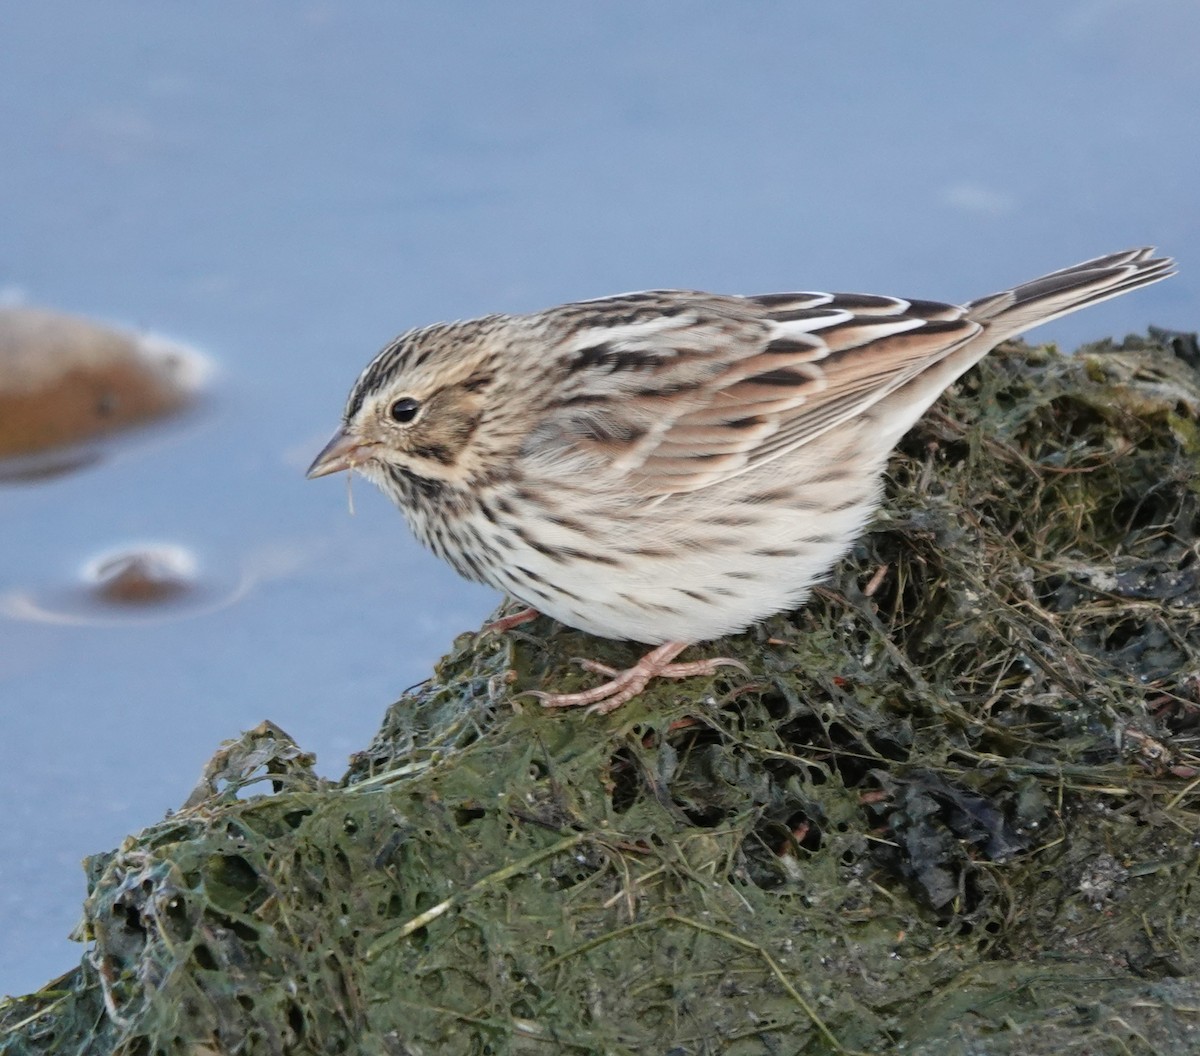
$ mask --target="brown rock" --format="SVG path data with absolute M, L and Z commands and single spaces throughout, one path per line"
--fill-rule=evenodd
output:
M 29 454 L 60 446 L 74 444 L 175 412 L 190 401 L 201 373 L 197 354 L 153 336 L 130 333 L 83 319 L 36 308 L 0 308 L 0 457 Z

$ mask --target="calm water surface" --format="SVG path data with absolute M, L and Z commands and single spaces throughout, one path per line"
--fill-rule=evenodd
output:
M 81 948 L 66 941 L 85 888 L 78 863 L 181 803 L 218 742 L 270 717 L 316 753 L 330 776 L 372 735 L 387 703 L 425 675 L 456 632 L 477 626 L 496 600 L 420 551 L 384 499 L 360 485 L 352 518 L 338 481 L 304 482 L 302 471 L 334 426 L 349 383 L 379 345 L 409 325 L 658 285 L 750 292 L 817 287 L 964 299 L 1106 251 L 1154 241 L 1181 259 L 1179 279 L 1049 326 L 1038 335 L 1068 344 L 1150 323 L 1194 330 L 1200 321 L 1200 66 L 1200 5 L 1158 0 L 978 5 L 939 0 L 904 9 L 868 2 L 736 5 L 612 2 L 603 5 L 212 2 L 203 8 L 117 0 L 42 0 L 0 11 L 0 296 L 162 332 L 201 347 L 220 369 L 204 406 L 184 421 L 118 443 L 97 466 L 37 483 L 0 485 L 0 596 L 63 597 L 95 556 L 138 541 L 186 548 L 214 605 L 170 609 L 157 619 L 60 622 L 0 616 L 0 992 L 27 992 L 77 961 Z

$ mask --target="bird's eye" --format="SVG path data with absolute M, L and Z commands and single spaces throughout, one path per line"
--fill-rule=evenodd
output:
M 416 417 L 421 405 L 417 400 L 411 397 L 401 397 L 393 402 L 389 409 L 390 417 L 398 423 L 405 424 L 412 422 Z

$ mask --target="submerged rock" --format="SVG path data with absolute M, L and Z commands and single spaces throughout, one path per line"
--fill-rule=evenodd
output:
M 119 605 L 144 606 L 177 599 L 193 589 L 196 575 L 196 562 L 190 553 L 178 546 L 153 546 L 143 545 L 103 555 L 92 563 L 86 571 L 94 594 L 100 600 Z
M 276 576 L 289 564 L 277 555 L 252 555 L 237 567 L 203 568 L 197 554 L 177 542 L 129 542 L 92 556 L 70 581 L 17 584 L 0 594 L 0 617 L 46 623 L 99 626 L 159 623 L 209 614 L 239 602 L 260 580 Z

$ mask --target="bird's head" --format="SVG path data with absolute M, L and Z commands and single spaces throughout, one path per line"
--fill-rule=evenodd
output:
M 341 426 L 310 466 L 306 476 L 312 478 L 346 470 L 357 470 L 378 484 L 395 472 L 444 485 L 467 485 L 484 465 L 495 464 L 497 452 L 484 447 L 488 436 L 494 445 L 505 430 L 488 430 L 486 424 L 504 416 L 495 403 L 500 391 L 496 359 L 503 346 L 496 338 L 497 317 L 464 323 L 437 324 L 404 334 L 383 349 L 361 374 L 347 399 Z

